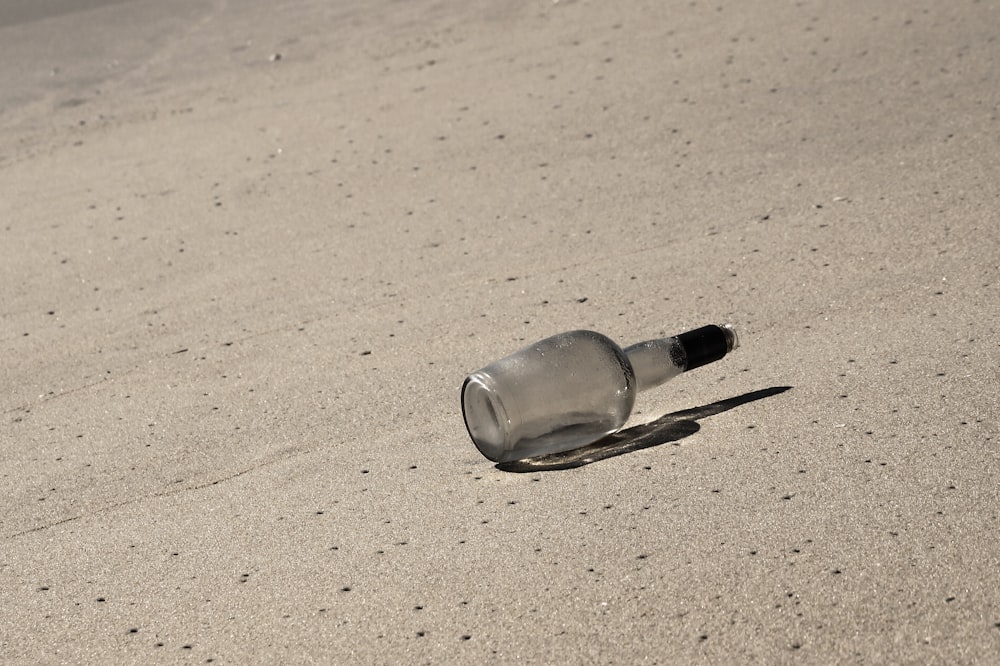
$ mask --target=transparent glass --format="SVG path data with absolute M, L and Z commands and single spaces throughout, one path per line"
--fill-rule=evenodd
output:
M 494 462 L 505 462 L 579 448 L 617 431 L 625 424 L 632 410 L 637 392 L 657 386 L 686 371 L 721 358 L 739 344 L 731 326 L 708 326 L 677 336 L 644 342 L 623 349 L 609 338 L 597 332 L 580 330 L 563 333 L 528 346 L 469 375 L 462 388 L 462 408 L 468 432 L 480 452 Z

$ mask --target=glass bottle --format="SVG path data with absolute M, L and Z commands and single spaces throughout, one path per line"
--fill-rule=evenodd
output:
M 582 447 L 618 430 L 625 424 L 632 410 L 637 392 L 658 386 L 680 374 L 720 359 L 738 346 L 738 336 L 730 325 L 709 325 L 676 336 L 642 342 L 623 349 L 608 337 L 594 331 L 578 330 L 559 334 L 526 347 L 469 375 L 462 386 L 462 407 L 467 430 L 482 455 L 495 462 L 505 462 L 560 452 Z

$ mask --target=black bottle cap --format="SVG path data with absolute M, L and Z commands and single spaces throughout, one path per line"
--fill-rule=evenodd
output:
M 686 353 L 687 361 L 685 371 L 689 371 L 702 366 L 721 359 L 737 345 L 735 334 L 730 328 L 716 325 L 708 325 L 676 336 Z

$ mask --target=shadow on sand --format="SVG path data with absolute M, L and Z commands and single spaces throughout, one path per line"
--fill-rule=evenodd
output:
M 700 429 L 699 420 L 721 413 L 747 403 L 777 395 L 793 388 L 788 385 L 763 389 L 709 404 L 667 414 L 651 422 L 612 434 L 594 443 L 578 449 L 544 456 L 497 464 L 496 468 L 502 471 L 518 473 L 572 469 L 617 456 L 679 440 L 695 433 Z

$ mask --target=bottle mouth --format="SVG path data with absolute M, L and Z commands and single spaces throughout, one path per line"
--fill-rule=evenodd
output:
M 475 373 L 467 378 L 462 389 L 462 404 L 464 420 L 471 439 L 482 454 L 490 460 L 496 462 L 501 459 L 507 447 L 508 439 L 509 419 L 502 402 L 491 385 L 490 378 L 482 373 Z
M 737 332 L 733 326 L 729 324 L 718 325 L 722 330 L 726 338 L 727 354 L 739 347 L 739 337 Z

